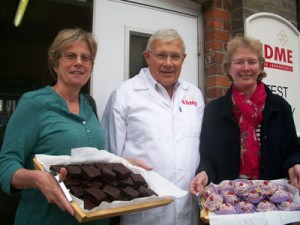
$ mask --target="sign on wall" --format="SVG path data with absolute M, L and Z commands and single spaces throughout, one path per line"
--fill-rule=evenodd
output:
M 248 17 L 245 21 L 245 35 L 251 37 L 259 39 L 263 44 L 263 48 L 265 60 L 265 70 L 268 76 L 262 81 L 268 85 L 272 92 L 281 96 L 287 100 L 292 107 L 298 138 L 300 135 L 300 79 L 299 66 L 300 34 L 296 28 L 287 20 L 275 14 L 269 13 L 258 13 Z

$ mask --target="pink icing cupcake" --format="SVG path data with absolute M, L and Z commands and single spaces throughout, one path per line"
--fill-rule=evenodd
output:
M 271 202 L 264 199 L 265 200 L 263 200 L 260 202 L 258 204 L 256 208 L 257 211 L 260 212 L 275 211 L 277 210 L 277 208 L 275 204 Z
M 236 179 L 238 180 L 234 180 L 233 185 L 233 191 L 234 191 L 236 195 L 241 196 L 243 197 L 248 195 L 251 191 L 253 188 L 252 184 L 247 180 L 241 179 Z
M 219 194 L 213 193 L 207 197 L 204 205 L 208 210 L 213 211 L 219 209 L 219 208 L 223 202 L 223 196 Z
M 207 197 L 214 193 L 217 194 L 215 193 L 219 193 L 218 192 L 214 184 L 210 183 L 210 184 L 206 186 L 204 192 L 203 191 L 202 195 L 206 200 L 207 198 Z
M 259 180 L 254 183 L 254 185 L 255 189 L 263 195 L 270 195 L 272 194 L 277 190 L 278 186 L 276 183 L 271 182 L 267 180 Z
M 251 213 L 255 212 L 255 208 L 254 204 L 251 203 L 247 201 L 242 201 L 237 204 L 237 209 L 238 209 L 240 213 Z
M 291 200 L 287 200 L 289 201 L 284 201 L 279 204 L 278 203 L 278 208 L 279 210 L 288 211 L 296 211 L 300 210 L 300 204 L 297 203 Z
M 251 191 L 248 195 L 244 197 L 246 201 L 247 201 L 251 203 L 255 204 L 261 201 L 264 197 L 260 192 L 256 192 L 258 191 L 254 189 L 254 190 Z
M 233 182 L 230 180 L 223 180 L 218 186 L 218 188 L 219 192 L 231 190 L 233 189 Z
M 287 201 L 290 197 L 289 193 L 286 191 L 282 190 L 278 190 L 274 192 L 269 198 L 270 201 L 274 203 L 279 203 L 285 201 Z
M 232 204 L 228 203 L 223 203 L 216 212 L 218 214 L 224 215 L 231 214 L 235 214 L 239 212 L 237 210 Z
M 224 198 L 224 202 L 234 205 L 236 205 L 240 200 L 238 196 L 232 191 L 230 190 L 225 190 L 227 191 L 222 191 L 221 194 L 222 194 Z

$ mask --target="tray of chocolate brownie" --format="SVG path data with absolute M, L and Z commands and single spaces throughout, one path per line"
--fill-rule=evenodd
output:
M 162 207 L 171 203 L 175 198 L 179 198 L 187 194 L 187 193 L 153 171 L 147 171 L 131 164 L 127 160 L 110 153 L 105 150 L 100 150 L 93 148 L 77 148 L 71 150 L 71 156 L 64 155 L 62 156 L 57 156 L 38 154 L 33 160 L 36 169 L 50 172 L 54 174 L 59 173 L 61 167 L 65 167 L 68 172 L 67 176 L 63 182 L 65 194 L 71 197 L 70 201 L 76 212 L 76 219 L 80 222 L 91 221 L 125 214 L 144 210 L 156 207 Z

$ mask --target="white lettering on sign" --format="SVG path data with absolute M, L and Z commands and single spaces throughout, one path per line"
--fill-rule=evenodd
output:
M 277 46 L 273 47 L 271 45 L 265 44 L 264 45 L 264 56 L 266 60 L 265 63 L 265 67 L 287 71 L 293 72 L 293 67 L 291 66 L 282 64 L 282 63 L 286 63 L 293 64 L 293 59 L 292 61 L 293 55 L 293 51 L 288 49 L 276 47 Z M 277 63 L 276 63 L 268 61 L 269 60 L 273 60 L 279 62 Z

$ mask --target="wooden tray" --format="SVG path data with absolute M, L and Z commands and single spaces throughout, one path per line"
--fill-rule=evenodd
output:
M 130 213 L 141 211 L 152 208 L 164 206 L 169 204 L 174 200 L 171 198 L 166 198 L 155 201 L 144 203 L 138 203 L 128 206 L 124 206 L 116 208 L 99 210 L 94 212 L 85 212 L 76 202 L 72 202 L 71 204 L 73 208 L 74 208 L 76 212 L 75 216 L 78 221 L 80 222 L 84 222 L 97 220 L 105 218 L 117 216 L 125 214 Z M 44 167 L 40 164 L 36 158 L 33 159 L 35 169 L 40 170 Z

